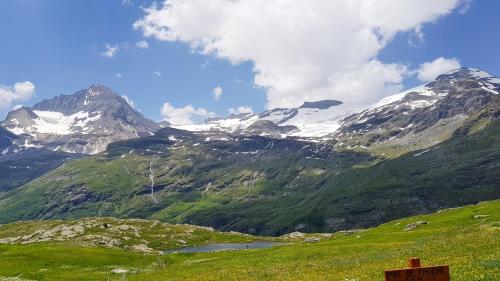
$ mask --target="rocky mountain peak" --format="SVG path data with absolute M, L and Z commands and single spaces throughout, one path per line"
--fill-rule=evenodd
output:
M 105 94 L 112 94 L 116 95 L 110 88 L 104 85 L 98 84 L 92 84 L 87 90 L 88 93 L 92 96 L 100 95 Z
M 494 76 L 482 70 L 474 68 L 462 67 L 463 68 L 456 69 L 440 75 L 436 78 L 437 81 L 441 80 L 466 79 L 483 79 L 494 78 Z
M 29 142 L 55 150 L 60 150 L 73 153 L 96 153 L 104 150 L 110 142 L 137 137 L 151 135 L 161 127 L 132 108 L 123 98 L 106 86 L 95 84 L 88 88 L 69 95 L 61 95 L 35 104 L 32 108 L 24 107 L 13 111 L 8 114 L 7 119 L 0 124 L 4 128 L 17 135 L 23 135 L 30 138 Z
M 60 112 L 66 115 L 74 114 L 80 111 L 92 112 L 99 111 L 106 111 L 115 109 L 118 107 L 130 107 L 126 101 L 108 87 L 102 85 L 94 84 L 89 87 L 89 88 L 82 90 L 70 95 L 61 95 L 38 103 L 33 106 L 33 110 L 38 110 Z
M 327 109 L 331 107 L 336 106 L 343 104 L 343 102 L 336 100 L 319 100 L 321 101 L 309 102 L 304 102 L 303 105 L 300 106 L 300 108 L 310 108 L 323 109 Z

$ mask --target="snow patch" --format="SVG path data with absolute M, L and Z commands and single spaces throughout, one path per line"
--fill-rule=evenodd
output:
M 85 134 L 92 130 L 92 127 L 89 127 L 89 124 L 96 121 L 101 118 L 101 113 L 99 112 L 92 113 L 81 111 L 71 115 L 65 115 L 59 112 L 34 110 L 33 112 L 39 117 L 34 120 L 34 125 L 24 128 L 19 126 L 8 128 L 8 129 L 15 134 L 34 134 L 39 133 L 43 134 L 66 135 L 78 132 Z
M 480 87 L 484 90 L 494 94 L 497 95 L 499 94 L 499 92 L 491 89 L 487 87 L 484 86 Z
M 430 151 L 432 149 L 427 149 L 414 155 L 414 157 L 417 157 L 421 155 Z

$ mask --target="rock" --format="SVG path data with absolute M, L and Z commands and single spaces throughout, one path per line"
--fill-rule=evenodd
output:
M 125 269 L 117 268 L 118 269 L 114 269 L 110 272 L 120 274 L 128 273 L 129 271 Z
M 482 219 L 487 218 L 490 216 L 488 215 L 474 215 L 473 218 L 476 219 Z
M 304 241 L 304 242 L 309 243 L 316 243 L 321 241 L 321 239 L 317 237 L 308 237 L 310 238 L 306 238 Z
M 155 250 L 151 248 L 150 248 L 145 244 L 140 244 L 136 245 L 130 246 L 132 247 L 130 248 L 136 251 L 147 253 L 155 253 L 159 252 Z
M 294 232 L 293 232 L 283 235 L 283 238 L 288 239 L 292 239 L 303 238 L 305 234 L 301 232 L 296 231 Z
M 116 227 L 111 228 L 110 230 L 114 232 L 117 232 L 123 234 L 128 232 L 132 232 L 134 235 L 134 236 L 139 238 L 142 236 L 138 233 L 140 232 L 139 228 L 136 227 L 131 225 L 125 224 L 123 224 Z
M 84 234 L 84 227 L 81 225 L 75 225 L 71 226 L 65 226 L 61 227 L 60 232 L 60 236 L 61 234 L 62 238 L 73 238 L 79 235 Z
M 22 237 L 17 236 L 19 237 L 10 237 L 2 239 L 0 239 L 0 244 L 8 244 L 16 241 L 20 239 Z
M 406 225 L 405 229 L 403 230 L 406 231 L 410 231 L 415 229 L 421 226 L 428 224 L 428 222 L 426 221 L 420 221 Z
M 87 235 L 83 237 L 83 241 L 84 240 L 88 241 L 95 245 L 102 245 L 106 247 L 117 247 L 121 245 L 121 243 L 119 240 L 111 238 L 105 236 L 97 235 Z

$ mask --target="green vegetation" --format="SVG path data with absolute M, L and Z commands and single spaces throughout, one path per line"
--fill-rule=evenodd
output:
M 118 248 L 147 253 L 160 253 L 167 249 L 178 248 L 217 242 L 251 242 L 257 240 L 268 240 L 272 238 L 250 236 L 234 232 L 228 233 L 216 231 L 212 228 L 188 225 L 173 225 L 151 220 L 104 218 L 84 218 L 76 220 L 59 220 L 19 222 L 11 223 L 0 227 L 0 244 L 29 244 L 42 242 L 69 241 L 88 246 L 103 246 L 111 248 Z
M 65 161 L 69 159 L 74 159 L 82 157 L 84 155 L 59 152 L 55 152 L 48 150 L 41 150 L 36 153 L 30 153 L 30 151 L 22 152 L 10 159 L 3 159 L 0 162 L 0 193 L 13 189 L 27 183 L 32 180 L 45 174 L 61 165 Z
M 274 140 L 262 137 L 251 137 L 235 140 L 206 141 L 204 137 L 190 135 L 177 142 L 169 141 L 169 134 L 114 143 L 103 154 L 66 163 L 57 169 L 23 186 L 0 195 L 0 222 L 31 219 L 61 219 L 102 216 L 154 219 L 172 223 L 185 223 L 210 226 L 220 230 L 229 230 L 262 235 L 279 235 L 297 230 L 305 232 L 331 232 L 340 230 L 373 226 L 390 220 L 434 211 L 441 208 L 454 207 L 500 198 L 500 123 L 494 110 L 473 116 L 448 140 L 425 149 L 409 152 L 393 159 L 385 159 L 354 151 L 335 151 L 331 145 L 323 143 L 311 143 L 289 139 Z M 151 193 L 150 164 L 153 170 L 154 184 L 152 197 Z
M 309 234 L 321 237 L 322 241 L 317 243 L 295 242 L 291 244 L 268 249 L 205 253 L 160 255 L 139 253 L 128 249 L 83 245 L 74 241 L 50 241 L 26 244 L 0 245 L 0 280 L 273 280 L 383 280 L 383 269 L 402 268 L 406 266 L 406 259 L 411 256 L 420 256 L 423 265 L 449 264 L 453 281 L 486 280 L 500 280 L 500 200 L 460 208 L 444 210 L 435 214 L 412 217 L 390 222 L 371 229 L 348 232 L 339 232 L 328 238 L 319 234 Z M 6 232 L 15 233 L 24 226 L 34 231 L 39 226 L 32 222 L 21 223 L 0 227 L 0 237 L 4 237 Z M 411 230 L 404 231 L 410 223 L 427 222 Z M 145 226 L 154 222 L 140 221 Z M 46 222 L 43 224 L 59 224 L 62 222 Z

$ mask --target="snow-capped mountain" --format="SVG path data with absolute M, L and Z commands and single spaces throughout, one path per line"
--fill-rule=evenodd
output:
M 334 100 L 325 100 L 314 102 L 305 102 L 300 108 L 278 108 L 266 111 L 256 114 L 251 113 L 233 114 L 226 118 L 215 118 L 209 119 L 202 123 L 197 125 L 174 126 L 177 128 L 192 131 L 217 131 L 240 134 L 253 134 L 270 136 L 275 137 L 298 136 L 303 137 L 320 137 L 335 131 L 338 127 L 341 119 L 351 112 L 342 102 Z
M 104 150 L 109 143 L 115 141 L 150 135 L 160 128 L 158 124 L 145 118 L 131 107 L 124 99 L 105 86 L 99 85 L 92 85 L 88 89 L 82 90 L 72 95 L 63 95 L 35 104 L 32 108 L 23 107 L 10 112 L 7 116 L 6 120 L 0 123 L 2 127 L 19 137 L 13 143 L 21 148 L 47 148 L 54 151 L 62 151 L 72 153 L 94 154 Z
M 478 69 L 464 68 L 441 75 L 433 82 L 384 98 L 377 103 L 354 111 L 340 101 L 328 100 L 313 102 L 305 102 L 300 108 L 278 108 L 255 114 L 245 114 L 231 115 L 226 118 L 211 118 L 200 124 L 194 125 L 174 126 L 177 128 L 197 132 L 212 132 L 217 131 L 236 134 L 259 135 L 275 137 L 286 137 L 293 136 L 337 141 L 340 148 L 366 147 L 375 143 L 383 143 L 400 139 L 400 145 L 415 145 L 418 149 L 420 141 L 427 145 L 431 142 L 438 142 L 454 131 L 466 118 L 486 105 L 500 92 L 500 79 Z M 401 141 L 402 136 L 408 137 Z
M 478 69 L 461 68 L 438 76 L 435 81 L 383 99 L 379 102 L 355 114 L 349 116 L 340 121 L 340 128 L 330 135 L 338 141 L 337 147 L 344 148 L 365 147 L 370 146 L 411 148 L 417 149 L 441 142 L 449 137 L 468 117 L 482 109 L 496 99 L 500 99 L 500 79 Z

